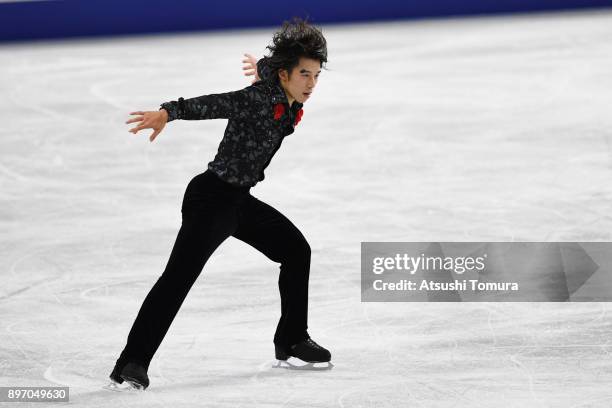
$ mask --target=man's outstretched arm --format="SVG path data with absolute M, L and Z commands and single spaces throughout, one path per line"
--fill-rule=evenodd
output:
M 228 119 L 236 117 L 249 106 L 250 99 L 247 88 L 241 90 L 217 94 L 209 94 L 187 99 L 179 98 L 178 101 L 172 101 L 161 104 L 160 110 L 163 109 L 167 111 L 168 115 L 167 122 L 178 119 L 189 120 Z

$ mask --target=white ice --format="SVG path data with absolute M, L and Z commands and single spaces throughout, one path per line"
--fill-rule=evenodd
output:
M 253 194 L 282 211 L 301 229 L 313 248 L 310 288 L 309 333 L 334 354 L 332 371 L 294 371 L 273 369 L 273 336 L 280 310 L 277 288 L 278 265 L 232 237 L 223 244 L 205 267 L 150 366 L 151 387 L 143 393 L 114 393 L 102 389 L 141 303 L 165 265 L 180 224 L 180 203 L 188 180 L 205 169 L 222 137 L 225 121 L 172 122 L 152 144 L 142 132 L 133 136 L 124 123 L 130 110 L 157 109 L 161 101 L 239 89 L 249 84 L 240 67 L 243 51 L 262 55 L 274 29 L 4 45 L 0 47 L 0 274 L 0 386 L 69 385 L 72 406 L 187 407 L 197 406 L 258 407 L 608 407 L 612 404 L 611 309 L 607 303 L 360 303 L 360 241 L 612 241 L 612 143 L 612 12 L 579 13 L 324 26 L 329 45 L 329 63 L 295 133 L 288 137 Z

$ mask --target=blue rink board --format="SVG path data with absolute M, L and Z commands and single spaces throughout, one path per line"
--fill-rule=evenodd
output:
M 168 1 L 154 0 L 41 0 L 31 1 L 0 2 L 0 42 L 10 41 L 89 36 L 100 36 L 145 33 L 186 31 L 275 26 L 294 15 L 305 17 L 318 24 L 324 23 L 470 15 L 559 10 L 601 7 L 612 7 L 612 0 L 433 0 L 429 1 L 369 0 L 353 1 L 343 0 L 334 1 L 310 0 L 306 2 L 261 0 L 257 1 L 183 0 Z

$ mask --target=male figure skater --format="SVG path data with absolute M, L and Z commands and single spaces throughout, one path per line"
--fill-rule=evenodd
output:
M 125 123 L 138 123 L 129 131 L 135 134 L 142 129 L 154 129 L 149 140 L 154 141 L 168 121 L 177 120 L 229 119 L 227 126 L 216 155 L 206 171 L 194 177 L 187 186 L 182 203 L 182 223 L 165 270 L 145 298 L 129 334 L 126 345 L 109 376 L 114 383 L 127 382 L 137 389 L 147 389 L 149 382 L 147 372 L 150 362 L 189 291 L 212 253 L 225 239 L 232 236 L 252 246 L 280 265 L 279 286 L 281 298 L 281 315 L 274 338 L 275 356 L 281 361 L 293 356 L 310 363 L 331 361 L 331 353 L 312 340 L 307 331 L 308 285 L 311 252 L 309 244 L 299 230 L 283 214 L 250 194 L 250 188 L 264 179 L 264 171 L 279 148 L 284 137 L 293 133 L 302 116 L 302 106 L 314 90 L 323 64 L 327 62 L 326 40 L 319 29 L 298 18 L 286 23 L 274 34 L 269 56 L 263 58 L 256 63 L 257 74 L 254 82 L 242 90 L 202 96 L 163 103 L 158 111 L 140 111 L 130 113 L 136 116 Z M 251 71 L 244 75 L 254 74 L 254 62 L 248 54 Z

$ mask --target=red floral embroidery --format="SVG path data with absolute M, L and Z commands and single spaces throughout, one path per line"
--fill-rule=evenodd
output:
M 303 115 L 303 109 L 301 109 L 297 112 L 296 116 L 294 126 L 298 126 L 297 125 L 300 121 Z
M 274 106 L 274 118 L 275 120 L 279 120 L 282 116 L 284 113 L 285 109 L 283 104 L 281 103 L 279 103 Z

